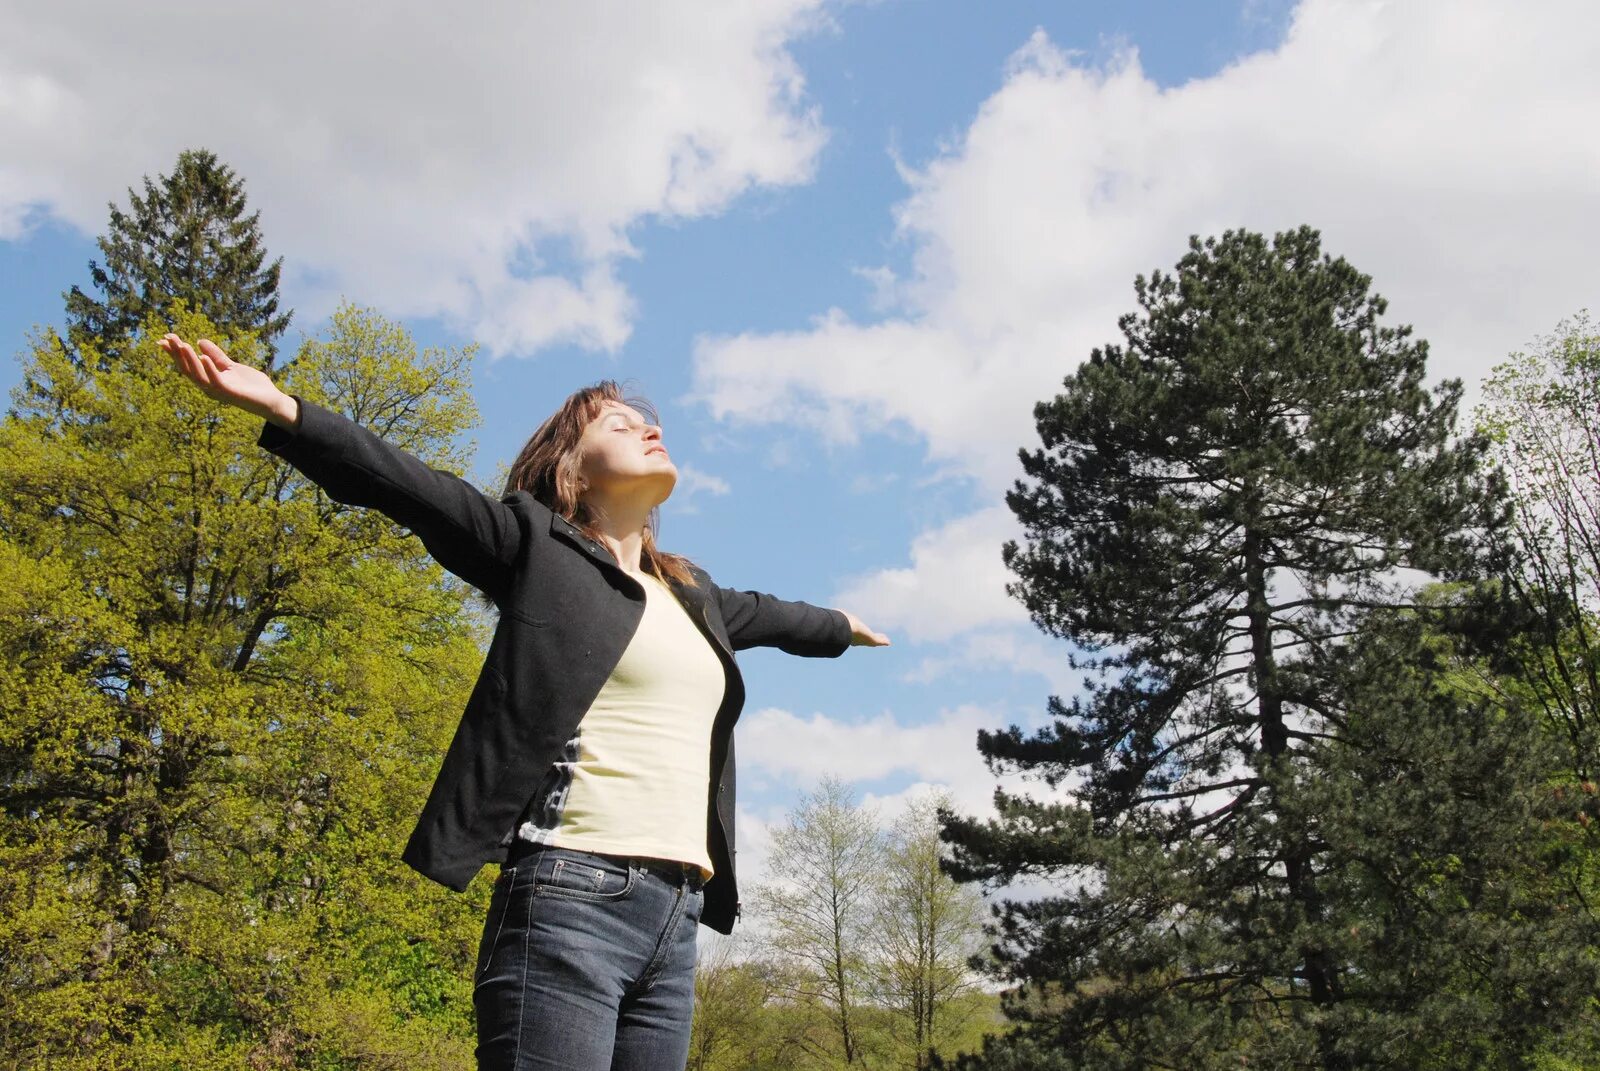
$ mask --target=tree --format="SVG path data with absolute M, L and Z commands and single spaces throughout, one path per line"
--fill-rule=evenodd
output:
M 1075 644 L 1075 663 L 1095 673 L 1079 698 L 1050 701 L 1051 727 L 980 733 L 979 747 L 991 765 L 1030 771 L 1055 787 L 1074 777 L 1069 803 L 996 792 L 998 820 L 950 819 L 954 877 L 1000 883 L 1021 872 L 1059 875 L 1059 893 L 1003 907 L 996 933 L 1002 976 L 1051 994 L 1049 1032 L 1086 1066 L 1237 1066 L 1265 1037 L 1282 1058 L 1329 1068 L 1357 1066 L 1362 1057 L 1340 1038 L 1336 1008 L 1363 998 L 1339 937 L 1341 879 L 1307 794 L 1326 777 L 1330 747 L 1347 746 L 1355 711 L 1342 667 L 1352 638 L 1400 613 L 1431 614 L 1399 569 L 1445 578 L 1474 578 L 1503 521 L 1502 487 L 1483 471 L 1484 438 L 1454 436 L 1459 381 L 1424 387 L 1426 344 L 1380 321 L 1387 305 L 1348 262 L 1322 254 L 1318 233 L 1306 227 L 1273 238 L 1238 231 L 1192 243 L 1174 271 L 1135 280 L 1138 311 L 1120 320 L 1124 343 L 1097 349 L 1035 413 L 1042 449 L 1020 453 L 1026 477 L 1006 497 L 1029 539 L 1003 548 L 1017 596 L 1040 627 Z
M 1485 405 L 1478 410 L 1479 425 L 1493 438 L 1495 455 L 1513 488 L 1513 536 L 1520 562 L 1508 575 L 1525 606 L 1537 622 L 1528 660 L 1535 695 L 1542 704 L 1550 725 L 1567 742 L 1566 764 L 1578 782 L 1594 776 L 1600 759 L 1600 544 L 1600 334 L 1582 313 L 1542 340 L 1532 353 L 1518 353 L 1496 368 L 1484 386 Z
M 1345 999 L 1327 1014 L 1341 1047 L 1365 1067 L 1379 1054 L 1394 1066 L 1437 1069 L 1559 1067 L 1558 1058 L 1577 1056 L 1588 1066 L 1596 1054 L 1593 998 L 1600 975 L 1600 921 L 1581 882 L 1588 828 L 1600 814 L 1594 786 L 1562 785 L 1559 738 L 1542 729 L 1540 707 L 1511 684 L 1524 674 L 1521 614 L 1507 613 L 1509 600 L 1497 583 L 1427 588 L 1419 597 L 1429 612 L 1375 616 L 1345 647 L 1337 671 L 1350 718 L 1338 737 L 1316 741 L 1319 776 L 1299 789 L 1297 805 L 1324 845 L 1327 898 L 1347 982 Z
M 761 1064 L 769 1039 L 766 1006 L 777 990 L 773 972 L 757 960 L 739 957 L 738 940 L 715 938 L 702 940 L 695 976 L 695 1001 L 688 1071 L 743 1071 Z
M 470 689 L 488 636 L 460 585 L 428 558 L 419 542 L 380 515 L 340 505 L 255 444 L 262 422 L 212 402 L 185 384 L 152 342 L 170 323 L 152 317 L 139 332 L 100 343 L 80 333 L 75 355 L 52 333 L 36 341 L 0 435 L 0 673 L 0 955 L 0 1064 L 19 1068 L 344 1066 L 351 1063 L 464 1068 L 471 1065 L 470 971 L 488 891 L 484 882 L 462 897 L 424 883 L 398 857 Z M 418 351 L 404 331 L 365 310 L 340 309 L 325 340 L 308 342 L 282 373 L 283 387 L 349 415 L 438 466 L 464 465 L 453 439 L 474 417 L 466 376 L 472 351 Z M 252 335 L 233 335 L 177 302 L 175 330 L 219 340 L 237 361 L 258 356 Z
M 230 338 L 253 334 L 264 353 L 264 366 L 270 370 L 275 360 L 275 341 L 286 329 L 293 313 L 278 312 L 281 257 L 267 265 L 257 212 L 247 215 L 244 182 L 209 150 L 181 151 L 170 175 L 144 179 L 144 197 L 129 188 L 129 213 L 111 203 L 109 231 L 97 240 L 106 262 L 89 262 L 90 276 L 100 298 L 85 293 L 76 284 L 64 294 L 69 341 L 74 352 L 88 345 L 104 355 L 121 347 L 121 340 L 139 330 L 150 316 L 165 318 L 177 298 Z
M 874 816 L 857 806 L 846 783 L 829 776 L 812 792 L 804 794 L 774 837 L 768 869 L 779 877 L 752 890 L 752 905 L 770 929 L 771 955 L 790 969 L 785 976 L 786 997 L 826 1017 L 839 1060 L 852 1065 L 862 1057 L 861 1008 L 867 1001 L 869 931 L 875 879 L 882 861 L 883 839 Z M 795 1040 L 819 1055 L 832 1056 L 832 1045 L 818 1045 L 801 1036 Z
M 917 1071 L 926 1067 L 928 1052 L 954 1038 L 973 1008 L 960 1005 L 960 998 L 975 991 L 977 980 L 967 961 L 981 950 L 986 906 L 973 886 L 954 883 L 941 867 L 943 844 L 940 836 L 939 809 L 950 810 L 953 801 L 946 790 L 913 797 L 889 830 L 872 929 L 877 947 L 875 958 L 881 998 L 907 1029 Z

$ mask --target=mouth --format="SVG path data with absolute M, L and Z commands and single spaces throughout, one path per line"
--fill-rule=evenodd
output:
M 646 455 L 657 453 L 664 455 L 667 454 L 666 448 L 659 446 L 655 446 L 646 451 Z

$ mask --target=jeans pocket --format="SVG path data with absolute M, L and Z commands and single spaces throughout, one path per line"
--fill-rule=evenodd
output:
M 474 983 L 481 981 L 488 968 L 494 949 L 505 926 L 516 868 L 505 867 L 494 884 L 477 953 L 474 974 Z
M 540 861 L 534 879 L 534 896 L 554 896 L 596 902 L 607 902 L 621 900 L 629 896 L 635 885 L 637 868 L 627 862 L 600 855 L 568 849 L 546 851 Z

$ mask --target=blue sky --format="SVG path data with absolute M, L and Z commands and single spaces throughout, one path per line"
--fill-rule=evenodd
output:
M 1013 533 L 1001 498 L 1034 434 L 1027 414 L 1131 309 L 1133 274 L 1175 262 L 1191 233 L 1315 225 L 1391 299 L 1391 316 L 1434 342 L 1435 371 L 1475 382 L 1495 361 L 1593 300 L 1600 22 L 1588 5 L 1187 2 L 1096 4 L 703 0 L 693 3 L 529 9 L 493 3 L 462 17 L 411 4 L 383 27 L 335 7 L 288 6 L 277 15 L 199 14 L 175 3 L 85 20 L 86 7 L 5 5 L 14 32 L 0 50 L 0 333 L 16 353 L 34 324 L 60 323 L 62 291 L 86 278 L 108 202 L 189 147 L 210 147 L 244 177 L 297 316 L 282 349 L 319 332 L 340 297 L 404 320 L 423 344 L 485 343 L 475 370 L 481 486 L 568 391 L 602 377 L 629 378 L 658 405 L 674 460 L 691 471 L 663 511 L 663 544 L 697 558 L 723 583 L 850 609 L 893 636 L 895 646 L 817 662 L 757 651 L 742 657 L 751 695 L 739 733 L 742 856 L 759 867 L 767 828 L 823 771 L 841 773 L 888 810 L 915 785 L 940 784 L 980 811 L 994 783 L 975 755 L 975 728 L 1038 723 L 1048 694 L 1073 687 L 1061 643 L 1038 634 L 1004 592 L 999 543 Z M 137 59 L 156 46 L 191 61 L 168 66 Z

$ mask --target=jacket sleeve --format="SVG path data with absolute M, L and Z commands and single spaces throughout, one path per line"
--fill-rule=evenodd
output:
M 850 647 L 852 633 L 848 619 L 841 611 L 815 606 L 804 602 L 780 600 L 768 594 L 717 587 L 716 593 L 730 642 L 736 651 L 758 646 L 775 647 L 790 654 L 812 657 L 837 657 Z
M 258 445 L 289 462 L 336 501 L 348 505 L 375 508 L 414 533 L 441 566 L 493 597 L 506 588 L 521 546 L 521 529 L 512 507 L 483 493 L 459 476 L 432 467 L 341 414 L 292 394 L 299 406 L 298 424 L 290 431 L 268 420 L 259 435 Z

